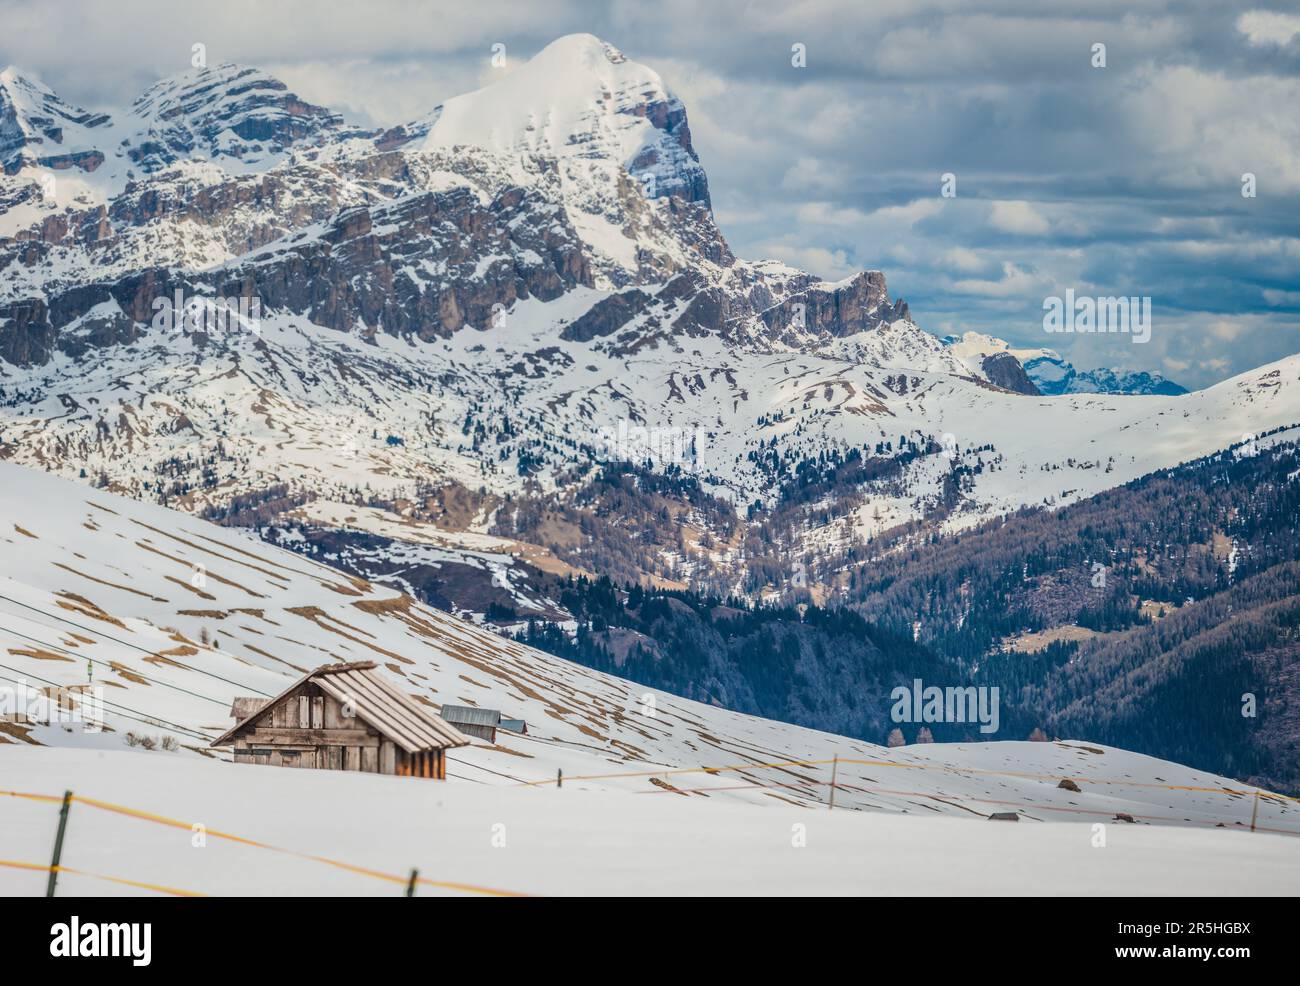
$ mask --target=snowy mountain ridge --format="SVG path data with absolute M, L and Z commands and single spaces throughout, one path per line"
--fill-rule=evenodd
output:
M 1004 340 L 981 333 L 967 332 L 960 336 L 946 336 L 943 341 L 974 370 L 981 368 L 986 360 L 1006 353 L 1017 360 L 1040 395 L 1049 396 L 1090 393 L 1176 396 L 1187 393 L 1186 389 L 1160 374 L 1147 371 L 1127 371 L 1102 368 L 1080 371 L 1058 353 L 1050 349 L 1017 348 Z
M 1300 378 L 1294 357 L 1187 396 L 1040 395 L 1017 354 L 973 340 L 952 347 L 922 329 L 876 270 L 831 283 L 780 263 L 736 259 L 715 222 L 683 107 L 655 73 L 587 34 L 564 38 L 488 87 L 448 101 L 410 126 L 369 133 L 301 100 L 263 72 L 232 66 L 195 70 L 158 84 L 114 120 L 85 117 L 42 87 L 10 101 L 8 132 L 21 133 L 0 180 L 0 456 L 190 510 L 212 510 L 286 486 L 280 497 L 315 518 L 338 514 L 300 502 L 416 501 L 422 491 L 459 483 L 480 498 L 463 531 L 481 535 L 512 521 L 501 502 L 522 494 L 564 497 L 604 462 L 626 459 L 690 478 L 738 510 L 778 504 L 809 467 L 858 455 L 878 460 L 880 478 L 857 485 L 862 503 L 838 514 L 815 500 L 790 552 L 835 553 L 928 517 L 952 531 L 1027 505 L 1058 506 L 1300 419 Z M 158 311 L 173 300 L 206 312 L 231 299 L 255 304 L 259 316 L 200 331 L 176 330 Z M 744 576 L 745 551 L 737 540 L 673 559 L 684 574 L 718 571 Z M 58 116 L 81 148 L 111 132 L 103 164 L 90 171 L 52 161 Z

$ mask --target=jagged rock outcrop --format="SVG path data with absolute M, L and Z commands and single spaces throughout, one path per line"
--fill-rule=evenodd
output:
M 163 81 L 147 90 L 133 103 L 127 123 L 136 131 L 128 141 L 128 155 L 133 164 L 146 173 L 157 171 L 179 160 L 196 155 L 254 161 L 280 154 L 298 142 L 315 142 L 342 129 L 344 123 L 338 114 L 300 99 L 283 82 L 257 69 L 226 63 L 210 69 L 203 67 Z
M 639 289 L 632 289 L 611 296 L 599 302 L 561 331 L 561 338 L 570 341 L 588 342 L 596 338 L 610 335 L 619 330 L 649 305 L 652 299 L 650 295 Z
M 981 364 L 984 374 L 990 382 L 1006 390 L 1037 397 L 1040 393 L 1017 358 L 1008 351 L 985 356 Z
M 101 132 L 107 130 L 111 122 L 107 115 L 89 112 L 65 102 L 43 84 L 23 76 L 11 67 L 0 73 L 0 166 L 7 175 L 17 174 L 24 166 L 36 166 L 56 171 L 75 168 L 88 172 L 96 170 L 104 161 L 104 154 L 93 145 L 92 131 Z
M 867 271 L 837 284 L 814 283 L 763 312 L 761 316 L 763 323 L 777 335 L 809 333 L 841 338 L 863 332 L 868 332 L 882 325 L 909 318 L 910 313 L 905 300 L 891 301 L 888 295 L 884 274 L 879 271 Z

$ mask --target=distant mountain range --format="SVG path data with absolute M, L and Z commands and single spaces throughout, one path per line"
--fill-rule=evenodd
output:
M 122 113 L 88 113 L 12 68 L 0 75 L 0 458 L 258 532 L 278 544 L 539 642 L 582 658 L 659 674 L 695 694 L 876 737 L 880 721 L 857 710 L 840 656 L 869 668 L 877 685 L 926 647 L 943 663 L 955 638 L 941 623 L 970 617 L 922 587 L 878 612 L 878 638 L 851 622 L 801 630 L 787 619 L 796 604 L 876 612 L 871 579 L 904 553 L 970 530 L 995 531 L 1016 514 L 1054 512 L 1300 421 L 1300 357 L 1292 356 L 1190 394 L 1158 374 L 1076 369 L 1059 355 L 972 333 L 943 340 L 924 330 L 874 269 L 833 283 L 778 262 L 737 259 L 719 228 L 684 106 L 656 73 L 591 35 L 568 35 L 489 86 L 445 102 L 402 126 L 359 128 L 257 69 L 225 64 L 157 82 Z M 809 683 L 754 681 L 726 655 L 785 648 Z M 1016 620 L 961 654 L 966 675 L 1013 636 L 1069 624 Z M 747 615 L 726 633 L 711 626 L 718 606 L 742 611 L 787 606 L 786 621 Z M 618 617 L 630 585 L 685 596 Z M 1032 709 L 1036 721 L 1078 723 L 1049 696 L 1078 695 L 1065 681 Z M 1259 776 L 1285 776 L 1258 750 L 1243 765 Z M 1204 531 L 1168 543 L 1199 553 Z
M 826 457 L 890 460 L 889 477 L 860 489 L 861 505 L 795 532 L 798 549 L 841 550 L 897 524 L 926 523 L 951 497 L 951 468 L 969 470 L 943 524 L 951 530 L 1026 504 L 1069 502 L 1297 417 L 1298 395 L 1259 370 L 1156 410 L 1095 389 L 1168 395 L 1176 387 L 1156 378 L 1077 372 L 1047 351 L 1020 358 L 998 339 L 945 344 L 920 327 L 877 270 L 832 283 L 779 263 L 736 259 L 713 219 L 707 178 L 693 145 L 685 107 L 654 71 L 590 35 L 571 35 L 489 86 L 445 102 L 404 126 L 368 131 L 304 100 L 261 70 L 230 65 L 190 70 L 152 86 L 121 114 L 88 113 L 10 68 L 0 81 L 0 405 L 0 455 L 185 508 L 221 510 L 287 485 L 300 513 L 323 519 L 321 503 L 369 496 L 395 503 L 456 483 L 477 502 L 465 523 L 500 522 L 499 504 L 539 486 L 561 497 L 602 461 L 630 461 L 690 473 L 710 495 L 747 509 L 776 509 L 785 490 L 825 467 Z M 736 544 L 660 554 L 655 575 L 678 580 L 717 577 L 754 592 L 753 554 Z M 227 298 L 258 314 L 211 322 Z M 1110 401 L 1107 414 L 1081 413 L 1083 399 Z
M 1127 371 L 1102 368 L 1081 371 L 1054 350 L 1016 348 L 1004 340 L 980 333 L 968 332 L 960 336 L 946 336 L 943 341 L 962 357 L 973 368 L 995 367 L 1009 355 L 1018 362 L 1037 393 L 1046 396 L 1056 396 L 1064 394 L 1118 394 L 1174 396 L 1189 393 L 1185 388 L 1159 374 L 1146 371 Z

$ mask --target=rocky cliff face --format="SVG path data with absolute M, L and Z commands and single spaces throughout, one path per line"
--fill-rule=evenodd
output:
M 243 299 L 264 313 L 300 316 L 335 331 L 435 340 L 467 328 L 482 331 L 524 300 L 552 301 L 578 289 L 625 289 L 558 330 L 565 340 L 610 336 L 655 297 L 661 314 L 611 346 L 634 353 L 656 339 L 719 335 L 740 346 L 806 348 L 910 318 L 905 302 L 890 300 L 880 271 L 831 285 L 779 265 L 738 264 L 710 215 L 707 179 L 692 145 L 685 109 L 655 73 L 588 35 L 564 37 L 493 86 L 450 101 L 406 127 L 375 134 L 347 126 L 335 113 L 307 103 L 262 71 L 231 65 L 188 72 L 152 86 L 117 123 L 72 109 L 47 90 L 14 81 L 23 140 L 11 157 L 16 172 L 0 187 L 0 357 L 22 367 L 150 336 L 157 304 L 176 296 Z M 30 146 L 59 137 L 54 118 L 76 127 L 79 145 L 107 158 L 102 183 L 70 192 L 44 183 L 49 154 L 32 155 Z
M 127 153 L 132 163 L 145 173 L 156 172 L 179 160 L 200 156 L 208 159 L 224 157 L 249 165 L 273 160 L 296 144 L 318 142 L 343 130 L 342 117 L 324 108 L 309 104 L 287 89 L 283 82 L 259 70 L 227 63 L 211 68 L 201 68 L 157 83 L 135 100 L 126 121 L 134 132 L 129 140 Z
M 867 271 L 837 285 L 813 281 L 761 314 L 762 322 L 779 338 L 796 338 L 802 333 L 841 338 L 873 330 L 882 325 L 911 318 L 905 301 L 891 301 L 888 295 L 884 274 L 878 271 Z
M 93 145 L 96 133 L 107 130 L 111 121 L 108 116 L 89 112 L 66 103 L 47 87 L 9 68 L 0 73 L 0 165 L 6 174 L 15 174 L 25 166 L 35 166 L 56 171 L 77 168 L 86 172 L 92 172 L 103 163 L 104 154 Z
M 991 383 L 1016 393 L 1037 396 L 1040 392 L 1016 357 L 1007 351 L 986 356 L 982 360 L 981 367 L 986 377 Z

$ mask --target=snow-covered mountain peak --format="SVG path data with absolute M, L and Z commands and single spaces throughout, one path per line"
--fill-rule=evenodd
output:
M 51 92 L 48 88 L 38 81 L 28 78 L 16 65 L 10 64 L 0 71 L 0 92 L 12 97 L 13 91 L 36 90 L 47 94 Z
M 636 178 L 649 198 L 673 197 L 709 205 L 707 180 L 691 142 L 685 108 L 653 69 L 627 58 L 620 50 L 587 33 L 558 38 L 526 63 L 483 89 L 449 100 L 435 111 L 422 148 L 428 150 L 470 144 L 494 150 L 523 151 L 557 157 L 592 159 L 620 165 Z
M 922 330 L 876 269 L 833 282 L 780 263 L 736 260 L 702 198 L 704 175 L 690 148 L 684 111 L 656 73 L 588 34 L 562 38 L 488 87 L 450 101 L 428 116 L 427 141 L 403 127 L 379 135 L 345 127 L 332 112 L 304 103 L 273 75 L 234 64 L 187 72 L 153 86 L 111 125 L 80 124 L 106 155 L 93 174 L 65 164 L 0 178 L 0 363 L 0 456 L 98 480 L 129 493 L 203 509 L 262 492 L 270 482 L 343 501 L 365 485 L 398 498 L 451 483 L 505 497 L 535 484 L 560 485 L 605 454 L 607 436 L 631 425 L 706 435 L 691 454 L 702 485 L 722 500 L 750 504 L 779 490 L 783 475 L 827 451 L 920 456 L 899 466 L 888 523 L 922 518 L 959 460 L 925 452 L 950 433 L 963 449 L 992 449 L 997 462 L 965 479 L 957 524 L 1021 506 L 1074 499 L 1297 418 L 1293 373 L 1264 412 L 1263 386 L 1188 404 L 1190 437 L 1171 427 L 1174 406 L 1100 401 L 1099 433 L 1079 429 L 1075 399 L 1055 400 L 1003 340 L 967 334 L 955 347 Z M 181 332 L 154 317 L 177 296 L 257 306 L 253 332 L 217 323 Z M 359 435 L 361 449 L 339 462 L 332 452 Z M 669 170 L 644 182 L 647 154 Z
M 949 336 L 944 341 L 958 355 L 964 358 L 973 355 L 988 355 L 998 352 L 1010 352 L 1014 355 L 1028 359 L 1037 356 L 1059 356 L 1056 352 L 1048 349 L 1016 348 L 1005 340 L 985 333 L 967 331 L 959 336 Z
M 0 72 L 0 164 L 6 173 L 14 174 L 29 163 L 56 169 L 79 167 L 89 172 L 102 163 L 102 154 L 95 153 L 93 136 L 87 131 L 106 129 L 111 120 L 107 115 L 90 112 L 66 102 L 47 86 L 11 65 Z
M 179 159 L 196 156 L 234 158 L 251 165 L 271 163 L 296 142 L 315 142 L 342 128 L 342 118 L 330 110 L 303 101 L 280 80 L 262 70 L 230 63 L 191 69 L 155 83 L 134 101 L 130 113 L 135 134 L 130 140 L 132 161 L 146 172 L 159 170 Z
M 132 102 L 131 113 L 147 122 L 169 118 L 179 112 L 190 114 L 213 105 L 219 100 L 249 92 L 266 91 L 281 93 L 287 91 L 287 85 L 260 69 L 231 62 L 225 62 L 217 65 L 190 68 L 160 79 L 151 85 Z

